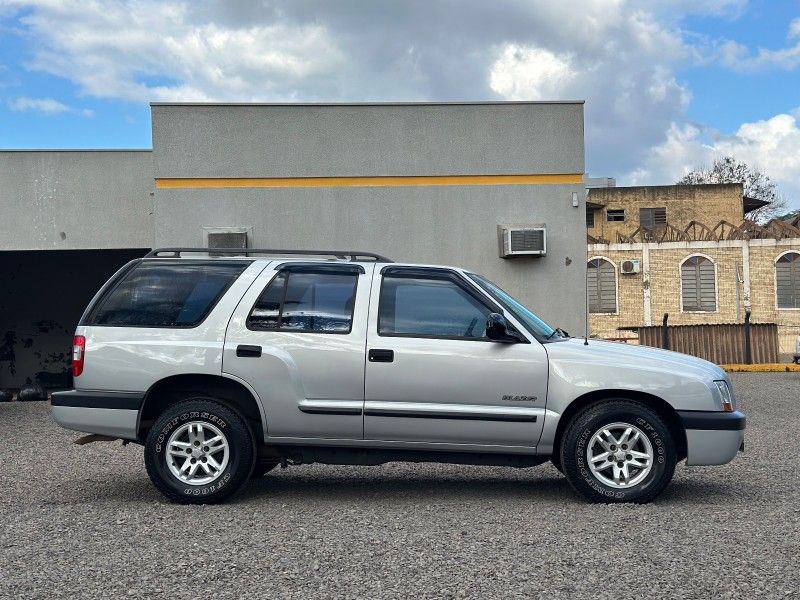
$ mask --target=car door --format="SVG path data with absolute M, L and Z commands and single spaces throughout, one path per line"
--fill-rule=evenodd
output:
M 258 393 L 265 411 L 268 438 L 363 439 L 362 411 L 364 398 L 365 340 L 371 278 L 374 265 L 309 263 L 285 263 L 265 270 L 240 302 L 229 323 L 224 346 L 223 371 L 249 383 Z
M 374 274 L 367 343 L 368 360 L 366 369 L 364 418 L 365 439 L 459 445 L 534 447 L 541 434 L 547 390 L 547 355 L 541 344 L 529 336 L 524 343 L 502 343 L 490 341 L 485 334 L 486 317 L 493 312 L 501 313 L 521 331 L 519 324 L 457 271 L 447 269 L 389 266 Z

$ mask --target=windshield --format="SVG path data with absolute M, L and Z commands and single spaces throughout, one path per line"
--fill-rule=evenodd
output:
M 557 336 L 556 331 L 523 305 L 499 287 L 483 277 L 472 273 L 466 273 L 472 280 L 483 289 L 502 306 L 508 310 L 532 332 L 539 338 L 544 340 L 553 338 Z

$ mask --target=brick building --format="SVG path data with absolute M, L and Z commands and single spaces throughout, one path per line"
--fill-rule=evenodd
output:
M 747 309 L 751 310 L 751 322 L 778 324 L 779 353 L 785 355 L 794 352 L 796 336 L 800 335 L 800 230 L 797 223 L 774 221 L 762 226 L 745 219 L 747 213 L 765 204 L 761 201 L 744 197 L 741 184 L 668 186 L 589 189 L 587 201 L 588 264 L 587 273 L 591 335 L 607 338 L 635 338 L 636 334 L 624 328 L 659 324 L 664 314 L 668 312 L 670 325 L 742 323 Z

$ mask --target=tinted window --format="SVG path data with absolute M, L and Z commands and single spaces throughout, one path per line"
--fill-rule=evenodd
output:
M 529 331 L 542 338 L 549 340 L 554 336 L 555 330 L 544 322 L 535 314 L 510 295 L 495 284 L 481 276 L 471 273 L 467 275 L 475 282 L 502 306 L 508 310 L 520 321 L 527 327 Z
M 354 273 L 281 272 L 267 286 L 255 304 L 248 319 L 248 328 L 258 330 L 277 329 L 295 331 L 329 333 L 348 333 L 351 329 L 358 275 Z
M 140 263 L 125 274 L 122 278 L 98 303 L 87 320 L 87 324 L 101 326 L 157 327 L 189 327 L 198 325 L 207 315 L 227 288 L 249 265 L 246 261 L 203 263 L 149 261 Z
M 488 315 L 492 311 L 454 281 L 446 278 L 421 278 L 385 276 L 381 288 L 378 329 L 381 335 L 413 335 L 447 337 L 485 338 L 485 327 Z

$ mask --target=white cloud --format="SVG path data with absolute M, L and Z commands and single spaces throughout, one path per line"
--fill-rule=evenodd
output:
M 759 48 L 753 53 L 745 46 L 734 41 L 724 39 L 718 46 L 716 53 L 722 65 L 737 71 L 746 72 L 761 71 L 771 69 L 792 70 L 800 66 L 800 42 L 783 48 L 775 49 Z M 788 26 L 787 39 L 791 40 L 800 36 L 800 18 L 795 18 Z
M 664 142 L 652 148 L 642 166 L 631 171 L 620 183 L 636 185 L 663 184 L 676 181 L 686 173 L 701 166 L 710 166 L 716 158 L 731 156 L 761 170 L 771 178 L 795 208 L 800 208 L 800 107 L 789 114 L 778 114 L 769 119 L 742 124 L 733 135 L 724 135 L 693 125 L 672 125 Z
M 516 44 L 508 44 L 502 50 L 499 57 L 492 66 L 489 78 L 492 90 L 506 98 L 514 100 L 539 100 L 556 98 L 560 92 L 577 74 L 571 64 L 571 58 L 567 55 L 559 56 L 548 50 L 529 46 L 520 46 Z
M 38 112 L 50 116 L 66 113 L 74 113 L 89 117 L 93 116 L 93 111 L 86 109 L 79 109 L 70 107 L 63 103 L 52 98 L 32 98 L 22 96 L 8 101 L 8 107 L 15 112 L 25 112 L 29 111 Z
M 693 61 L 693 51 L 679 31 L 661 24 L 637 2 L 619 0 L 615 2 L 584 2 L 566 19 L 562 8 L 549 3 L 543 15 L 553 28 L 546 46 L 542 43 L 532 44 L 506 43 L 496 48 L 490 69 L 489 82 L 491 89 L 504 99 L 586 99 L 586 139 L 589 171 L 600 174 L 630 170 L 639 162 L 643 152 L 662 141 L 669 124 L 682 117 L 690 98 L 690 91 L 675 78 L 676 67 Z
M 97 1 L 76 3 L 57 0 L 0 0 L 30 10 L 19 18 L 36 42 L 29 68 L 67 78 L 78 85 L 82 93 L 102 98 L 120 98 L 133 101 L 228 100 L 250 101 L 291 97 L 294 83 L 311 77 L 324 78 L 327 71 L 335 67 L 341 56 L 324 27 L 314 24 L 263 23 L 230 27 L 210 21 L 196 21 L 203 15 L 187 2 L 162 2 L 151 0 L 131 0 L 124 2 Z
M 800 37 L 800 17 L 796 18 L 790 23 L 788 36 L 790 39 L 796 37 Z

